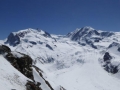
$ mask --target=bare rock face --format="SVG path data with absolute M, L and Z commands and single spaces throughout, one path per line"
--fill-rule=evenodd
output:
M 18 45 L 20 43 L 20 39 L 18 35 L 13 33 L 11 33 L 8 37 L 6 42 L 4 43 L 9 43 L 9 45 L 14 46 Z
M 3 54 L 4 56 L 11 64 L 13 66 L 19 71 L 27 77 L 33 80 L 34 80 L 32 70 L 32 61 L 33 61 L 30 56 L 17 52 L 11 52 L 11 49 L 8 47 L 4 45 L 0 45 L 0 54 Z
M 114 74 L 118 72 L 118 66 L 116 66 L 111 63 L 112 57 L 108 52 L 106 52 L 103 58 L 103 59 L 105 63 L 103 66 L 106 71 L 110 73 L 113 73 Z
M 17 52 L 9 52 L 9 54 L 8 52 L 6 56 L 5 56 L 8 61 L 18 70 L 27 77 L 33 80 L 34 80 L 32 70 L 32 61 L 31 57 L 30 57 L 27 55 Z
M 6 52 L 9 53 L 7 52 L 11 52 L 11 49 L 8 47 L 4 45 L 0 45 L 0 54 L 2 54 Z
M 37 85 L 36 83 L 31 81 L 27 81 L 26 86 L 26 90 L 42 90 L 40 87 L 41 83 L 37 82 Z

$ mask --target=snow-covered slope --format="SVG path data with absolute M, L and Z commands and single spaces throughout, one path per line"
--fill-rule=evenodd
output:
M 49 75 L 50 80 L 52 75 L 52 80 L 58 84 L 62 85 L 62 86 L 68 90 L 118 90 L 120 88 L 119 84 L 120 86 L 120 80 L 116 78 L 111 74 L 108 73 L 104 70 L 103 69 L 100 65 L 99 61 L 98 63 L 98 58 L 100 57 L 97 51 L 92 51 L 91 49 L 91 52 L 86 52 L 86 54 L 84 58 L 84 62 L 83 65 L 75 65 L 72 67 L 66 69 L 58 70 L 60 71 L 55 70 L 57 71 L 52 71 L 50 77 Z
M 119 50 L 120 44 L 119 46 L 120 40 L 120 32 L 108 32 L 104 31 L 96 30 L 90 27 L 83 27 L 72 32 L 65 36 L 59 35 L 51 35 L 45 31 L 39 30 L 30 29 L 22 30 L 10 34 L 5 42 L 5 45 L 9 46 L 13 51 L 21 52 L 28 55 L 32 57 L 33 61 L 33 65 L 37 66 L 39 68 L 44 72 L 43 74 L 43 78 L 48 81 L 54 90 L 61 90 L 63 86 L 66 90 L 119 90 L 120 88 L 120 70 L 118 67 L 118 72 L 114 74 L 108 72 L 104 70 L 103 64 L 104 62 L 104 56 L 106 52 L 109 52 L 112 57 L 113 57 L 111 61 L 112 63 L 113 61 L 114 65 L 118 65 L 119 61 Z M 39 81 L 43 81 L 42 80 L 41 76 L 40 78 L 38 72 L 34 71 L 35 79 Z M 45 81 L 44 81 L 41 83 L 45 83 Z M 117 64 L 114 63 L 117 61 Z M 113 44 L 116 43 L 118 44 Z
M 26 85 L 27 80 L 30 80 L 27 78 L 16 69 L 1 55 L 0 56 L 0 89 L 3 90 L 13 90 L 11 89 L 20 90 L 26 90 L 25 83 Z

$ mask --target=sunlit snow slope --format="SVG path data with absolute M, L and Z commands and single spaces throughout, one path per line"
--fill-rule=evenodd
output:
M 25 85 L 27 80 L 30 80 L 27 78 L 12 66 L 1 54 L 0 56 L 0 89 L 3 90 L 9 90 L 13 89 L 18 90 L 26 90 L 26 89 Z

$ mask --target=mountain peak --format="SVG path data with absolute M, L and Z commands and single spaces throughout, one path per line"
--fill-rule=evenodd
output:
M 84 26 L 86 27 L 82 27 L 81 29 L 86 29 L 93 30 L 95 29 L 89 26 Z
M 35 33 L 43 35 L 47 33 L 46 32 L 42 30 L 38 30 L 30 28 L 22 30 L 21 30 L 17 32 L 13 32 L 14 36 L 15 35 L 17 34 L 19 37 L 23 37 L 27 34 L 31 33 Z
M 113 32 L 101 31 L 95 29 L 89 26 L 86 26 L 79 29 L 76 29 L 74 32 L 68 33 L 67 38 L 68 36 L 71 40 L 76 41 L 80 44 L 82 43 L 82 44 L 86 45 L 87 44 L 92 46 L 93 47 L 94 46 L 94 42 L 98 42 L 106 37 L 109 37 L 115 34 Z
M 22 30 L 21 30 L 17 32 L 14 32 L 10 33 L 10 34 L 7 39 L 6 43 L 8 43 L 13 46 L 15 46 L 20 43 L 21 39 L 27 38 L 27 39 L 41 37 L 45 37 L 45 38 L 49 37 L 50 39 L 51 35 L 49 33 L 42 30 L 38 30 L 30 28 Z
M 99 34 L 98 33 L 96 30 L 89 26 L 84 26 L 86 27 L 83 27 L 79 29 L 78 28 L 73 32 L 69 33 L 67 36 L 71 38 L 71 39 L 75 41 L 79 41 L 81 38 L 95 33 L 95 34 Z

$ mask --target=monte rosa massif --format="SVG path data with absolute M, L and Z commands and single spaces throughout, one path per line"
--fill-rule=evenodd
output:
M 1 90 L 119 90 L 120 88 L 120 32 L 113 32 L 107 31 L 97 30 L 91 27 L 85 27 L 81 28 L 69 33 L 66 35 L 59 35 L 49 34 L 49 33 L 42 30 L 31 29 L 31 28 L 23 30 L 19 30 L 18 32 L 14 32 L 10 33 L 8 37 L 4 40 L 0 40 L 0 86 Z

